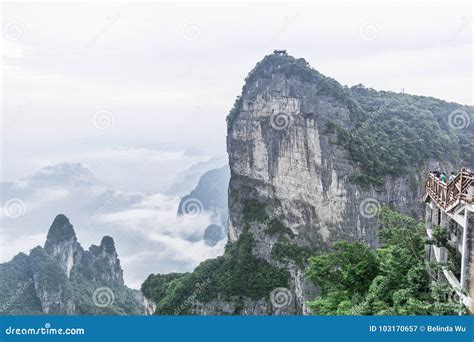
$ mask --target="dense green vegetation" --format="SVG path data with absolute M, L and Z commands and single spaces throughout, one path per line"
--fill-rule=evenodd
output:
M 280 221 L 278 219 L 269 217 L 265 210 L 266 206 L 262 203 L 257 200 L 253 199 L 247 199 L 244 203 L 243 211 L 244 215 L 244 223 L 247 224 L 251 222 L 257 222 L 265 225 L 265 232 L 270 235 L 286 234 L 292 237 L 294 236 L 293 232 Z
M 270 220 L 265 210 L 265 205 L 257 200 L 255 199 L 247 199 L 244 203 L 243 211 L 244 215 L 244 223 L 247 224 L 251 222 L 259 222 L 261 223 Z
M 98 289 L 102 288 L 106 285 L 103 282 L 91 280 L 83 275 L 79 272 L 72 272 L 70 278 L 73 291 L 73 296 L 76 314 L 81 315 L 138 315 L 142 314 L 140 304 L 141 300 L 139 291 L 132 290 L 124 286 L 108 284 L 107 291 L 101 291 L 105 296 L 101 299 L 108 304 L 103 307 L 97 306 L 94 302 L 94 292 Z M 101 303 L 99 296 L 95 295 L 96 300 Z
M 155 301 L 157 305 L 156 314 L 183 314 L 190 313 L 189 309 L 193 300 L 204 302 L 219 298 L 223 300 L 244 296 L 255 300 L 268 298 L 270 293 L 274 288 L 288 286 L 289 276 L 288 272 L 279 269 L 271 265 L 263 259 L 255 257 L 252 252 L 255 242 L 248 229 L 244 229 L 237 241 L 227 246 L 223 256 L 202 262 L 192 273 L 164 275 L 150 275 L 141 287 L 145 296 Z
M 441 160 L 451 162 L 455 165 L 473 166 L 474 145 L 472 141 L 474 134 L 474 127 L 469 126 L 464 129 L 456 129 L 448 124 L 449 114 L 456 110 L 461 110 L 472 117 L 474 112 L 472 108 L 442 101 L 432 98 L 399 94 L 388 92 L 379 92 L 359 86 L 351 88 L 351 95 L 368 115 L 365 119 L 354 121 L 355 127 L 350 130 L 338 128 L 339 143 L 348 150 L 351 158 L 360 167 L 360 172 L 352 177 L 354 181 L 362 185 L 382 185 L 385 176 L 403 173 L 409 174 L 415 165 L 423 166 L 430 160 Z
M 432 232 L 432 238 L 427 241 L 429 243 L 434 245 L 438 247 L 443 247 L 447 249 L 448 253 L 448 265 L 447 263 L 448 268 L 458 279 L 460 278 L 461 262 L 461 256 L 457 251 L 455 246 L 450 245 L 448 242 L 450 233 L 446 227 L 437 225 L 434 225 Z
M 300 246 L 287 242 L 282 239 L 285 242 L 279 242 L 274 245 L 271 252 L 272 257 L 276 260 L 283 261 L 289 259 L 295 262 L 300 268 L 304 268 L 309 257 L 315 255 L 316 251 L 312 248 L 304 246 Z
M 42 313 L 41 303 L 36 295 L 33 279 L 33 275 L 30 264 L 30 259 L 25 253 L 20 253 L 13 258 L 10 262 L 0 264 L 0 315 L 11 314 L 9 315 L 28 314 L 38 314 Z
M 72 289 L 65 274 L 60 268 L 56 261 L 47 254 L 43 248 L 39 247 L 35 247 L 30 254 L 30 261 L 33 271 L 37 278 L 37 282 L 40 283 L 42 288 L 51 292 L 61 292 L 64 296 L 64 298 L 68 297 L 72 295 Z
M 385 246 L 374 250 L 359 242 L 351 243 L 343 241 L 334 244 L 332 253 L 324 255 L 311 257 L 307 275 L 320 289 L 320 296 L 309 304 L 314 314 L 327 315 L 427 315 L 457 314 L 466 310 L 459 303 L 449 300 L 448 294 L 453 290 L 445 284 L 430 285 L 430 267 L 425 263 L 424 254 L 425 237 L 423 226 L 410 217 L 405 216 L 384 208 L 379 215 L 381 227 L 380 237 Z M 443 234 L 438 235 L 444 242 Z

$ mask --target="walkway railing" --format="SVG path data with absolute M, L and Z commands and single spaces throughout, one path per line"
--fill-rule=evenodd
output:
M 442 182 L 432 174 L 430 174 L 426 182 L 426 191 L 425 200 L 429 197 L 441 208 L 445 211 L 448 212 L 452 210 L 462 202 L 469 203 L 474 203 L 474 177 L 463 168 L 459 174 L 450 182 L 446 183 Z

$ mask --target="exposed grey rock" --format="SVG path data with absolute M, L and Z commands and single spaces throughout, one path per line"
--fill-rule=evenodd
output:
M 155 312 L 156 308 L 156 304 L 151 300 L 140 294 L 142 301 L 142 314 L 145 315 L 151 315 Z
M 72 287 L 66 276 L 63 269 L 61 269 L 59 264 L 53 259 L 39 246 L 32 250 L 30 255 L 32 272 L 33 272 L 34 287 L 41 304 L 42 311 L 47 314 L 73 314 L 75 310 Z
M 229 128 L 227 140 L 231 177 L 229 188 L 229 242 L 236 241 L 246 225 L 244 207 L 246 201 L 255 200 L 265 205 L 269 219 L 278 219 L 283 225 L 291 230 L 291 234 L 267 234 L 268 222 L 250 223 L 250 229 L 257 243 L 254 253 L 271 263 L 289 271 L 292 276 L 291 291 L 294 297 L 298 313 L 308 314 L 306 302 L 315 298 L 317 290 L 304 276 L 304 268 L 289 258 L 277 261 L 272 254 L 273 249 L 285 235 L 285 244 L 322 251 L 338 239 L 363 241 L 373 246 L 377 245 L 377 224 L 372 209 L 384 205 L 394 205 L 398 210 L 421 215 L 422 209 L 420 203 L 422 188 L 413 189 L 404 177 L 386 179 L 384 188 L 362 188 L 349 181 L 356 169 L 344 148 L 334 143 L 336 136 L 325 131 L 329 120 L 336 121 L 342 129 L 352 128 L 350 109 L 346 102 L 322 91 L 324 79 L 319 82 L 308 82 L 296 73 L 290 75 L 279 72 L 280 64 L 297 63 L 293 58 L 284 56 L 275 59 L 274 63 L 267 63 L 259 68 L 271 68 L 258 73 L 270 74 L 271 78 L 249 77 L 242 94 L 229 118 Z M 417 174 L 418 182 L 422 184 L 423 174 Z
M 58 264 L 67 277 L 69 277 L 73 266 L 78 264 L 84 251 L 78 242 L 72 225 L 70 223 L 68 218 L 64 215 L 58 215 L 53 222 L 48 232 L 47 239 L 45 243 L 45 251 L 56 260 Z
M 117 253 L 115 248 L 115 244 L 112 238 L 108 236 L 104 236 L 101 242 L 100 246 L 92 245 L 89 249 L 90 253 L 92 253 L 95 258 L 95 264 L 100 264 L 106 266 L 101 268 L 103 271 L 98 273 L 95 280 L 103 282 L 109 284 L 113 284 L 124 285 L 123 273 Z

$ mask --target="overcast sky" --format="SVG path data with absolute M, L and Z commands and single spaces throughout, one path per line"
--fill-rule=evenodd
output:
M 65 161 L 88 162 L 88 157 L 116 149 L 120 158 L 128 154 L 135 165 L 140 156 L 157 151 L 181 150 L 191 146 L 209 154 L 225 154 L 225 118 L 243 84 L 245 76 L 259 60 L 276 48 L 286 48 L 291 55 L 304 58 L 317 70 L 349 86 L 360 83 L 373 88 L 433 96 L 464 104 L 472 104 L 472 10 L 470 2 L 404 2 L 398 5 L 389 2 L 345 3 L 331 2 L 307 4 L 279 3 L 205 4 L 141 3 L 35 4 L 21 3 L 3 4 L 2 18 L 3 38 L 2 108 L 3 130 L 2 180 L 19 178 L 49 163 Z

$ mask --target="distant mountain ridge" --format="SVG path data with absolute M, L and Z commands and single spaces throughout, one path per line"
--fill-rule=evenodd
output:
M 147 305 L 139 291 L 130 289 L 124 285 L 123 272 L 115 247 L 114 240 L 108 236 L 104 236 L 99 246 L 93 245 L 88 250 L 84 250 L 77 240 L 73 227 L 65 215 L 59 214 L 54 220 L 48 232 L 44 247 L 37 246 L 31 250 L 30 254 L 20 253 L 8 262 L 0 264 L 0 312 L 4 315 L 27 314 L 88 315 L 122 315 L 129 314 L 135 315 L 147 313 Z
M 212 224 L 207 227 L 203 237 L 206 244 L 213 246 L 226 237 L 227 233 L 229 216 L 228 213 L 228 186 L 230 178 L 230 168 L 226 165 L 216 169 L 209 170 L 201 176 L 197 185 L 192 191 L 181 199 L 178 208 L 178 215 L 185 215 L 194 210 L 209 213 L 211 217 Z
M 62 163 L 50 165 L 40 169 L 25 180 L 33 184 L 38 184 L 47 185 L 58 184 L 62 185 L 66 184 L 73 185 L 100 185 L 101 183 L 89 169 L 80 163 L 68 163 L 64 162 Z
M 212 169 L 219 168 L 227 164 L 227 158 L 223 156 L 215 156 L 206 161 L 199 162 L 193 165 L 189 168 L 177 174 L 172 184 L 165 192 L 166 195 L 173 196 L 184 196 L 197 186 L 200 178 L 207 172 Z

